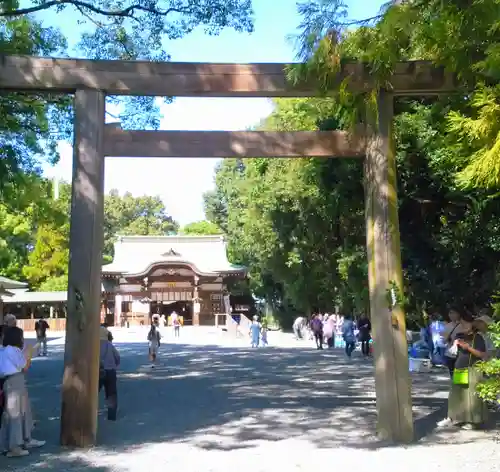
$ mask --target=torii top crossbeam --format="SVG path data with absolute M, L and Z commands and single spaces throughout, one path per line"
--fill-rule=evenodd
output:
M 272 63 L 246 64 L 191 63 L 68 59 L 44 58 L 25 56 L 0 56 L 0 89 L 70 93 L 80 89 L 94 89 L 103 91 L 109 95 L 189 96 L 206 97 L 295 97 L 316 95 L 315 84 L 294 87 L 287 81 L 285 70 L 286 64 Z M 399 62 L 388 84 L 388 90 L 395 95 L 430 95 L 450 92 L 456 89 L 457 85 L 454 75 L 425 61 Z M 339 82 L 348 77 L 352 90 L 361 91 L 373 89 L 374 81 L 367 68 L 362 64 L 346 64 L 339 75 Z

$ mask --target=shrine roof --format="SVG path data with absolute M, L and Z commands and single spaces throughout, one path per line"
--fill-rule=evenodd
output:
M 194 272 L 200 275 L 222 275 L 226 273 L 246 273 L 246 268 L 231 264 L 227 258 L 227 245 L 222 235 L 202 236 L 176 236 L 120 236 L 114 246 L 114 259 L 112 263 L 102 267 L 103 274 L 121 274 L 142 276 L 146 275 L 153 266 L 162 264 L 169 265 L 181 264 L 191 266 Z
M 28 287 L 28 284 L 24 282 L 21 282 L 6 278 L 7 277 L 0 276 L 0 286 L 3 286 L 3 288 L 8 290 L 11 289 L 23 288 Z
M 67 302 L 67 291 L 37 292 L 31 292 L 24 290 L 12 290 L 13 296 L 4 300 L 4 303 L 16 304 L 19 303 L 46 303 Z

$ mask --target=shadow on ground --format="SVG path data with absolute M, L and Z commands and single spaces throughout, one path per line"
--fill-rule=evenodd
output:
M 376 449 L 385 446 L 374 435 L 376 420 L 373 368 L 371 362 L 358 357 L 348 362 L 340 351 L 318 351 L 306 348 L 277 348 L 253 349 L 173 344 L 163 346 L 159 365 L 153 370 L 147 362 L 146 343 L 117 345 L 123 358 L 119 384 L 120 418 L 115 424 L 104 419 L 104 411 L 100 412 L 99 449 L 115 452 L 138 450 L 147 444 L 166 443 L 209 451 L 249 450 L 265 443 L 294 439 L 307 441 L 318 449 L 342 447 Z M 35 359 L 29 377 L 30 394 L 39 424 L 36 437 L 49 440 L 46 448 L 16 463 L 33 471 L 36 467 L 52 470 L 76 470 L 85 466 L 81 454 L 62 453 L 57 444 L 59 433 L 60 383 L 62 371 L 62 352 L 58 349 L 47 358 Z M 429 374 L 416 374 L 413 380 L 414 411 L 417 440 L 421 443 L 466 443 L 495 433 L 434 431 L 435 423 L 446 415 L 447 372 L 442 370 Z M 89 463 L 84 470 L 106 471 L 101 467 L 93 468 Z

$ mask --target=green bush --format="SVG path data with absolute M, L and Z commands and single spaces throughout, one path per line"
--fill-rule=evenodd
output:
M 495 403 L 500 404 L 500 359 L 498 355 L 500 351 L 500 321 L 491 325 L 489 329 L 489 334 L 491 339 L 497 350 L 497 356 L 493 357 L 488 361 L 480 363 L 479 366 L 481 370 L 486 377 L 477 387 L 477 393 L 483 400 Z

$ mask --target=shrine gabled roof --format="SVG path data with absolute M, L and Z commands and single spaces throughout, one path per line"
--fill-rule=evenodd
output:
M 221 275 L 225 273 L 243 273 L 247 271 L 244 267 L 231 264 L 227 258 L 227 245 L 222 235 L 206 236 L 176 236 L 120 236 L 114 246 L 114 259 L 112 263 L 102 267 L 103 274 L 123 274 L 141 276 L 146 275 L 153 266 L 162 264 L 169 265 L 181 264 L 190 266 L 198 275 Z
M 7 277 L 0 276 L 0 286 L 3 286 L 3 288 L 8 290 L 9 289 L 27 288 L 28 284 L 24 282 L 21 282 L 6 278 Z

